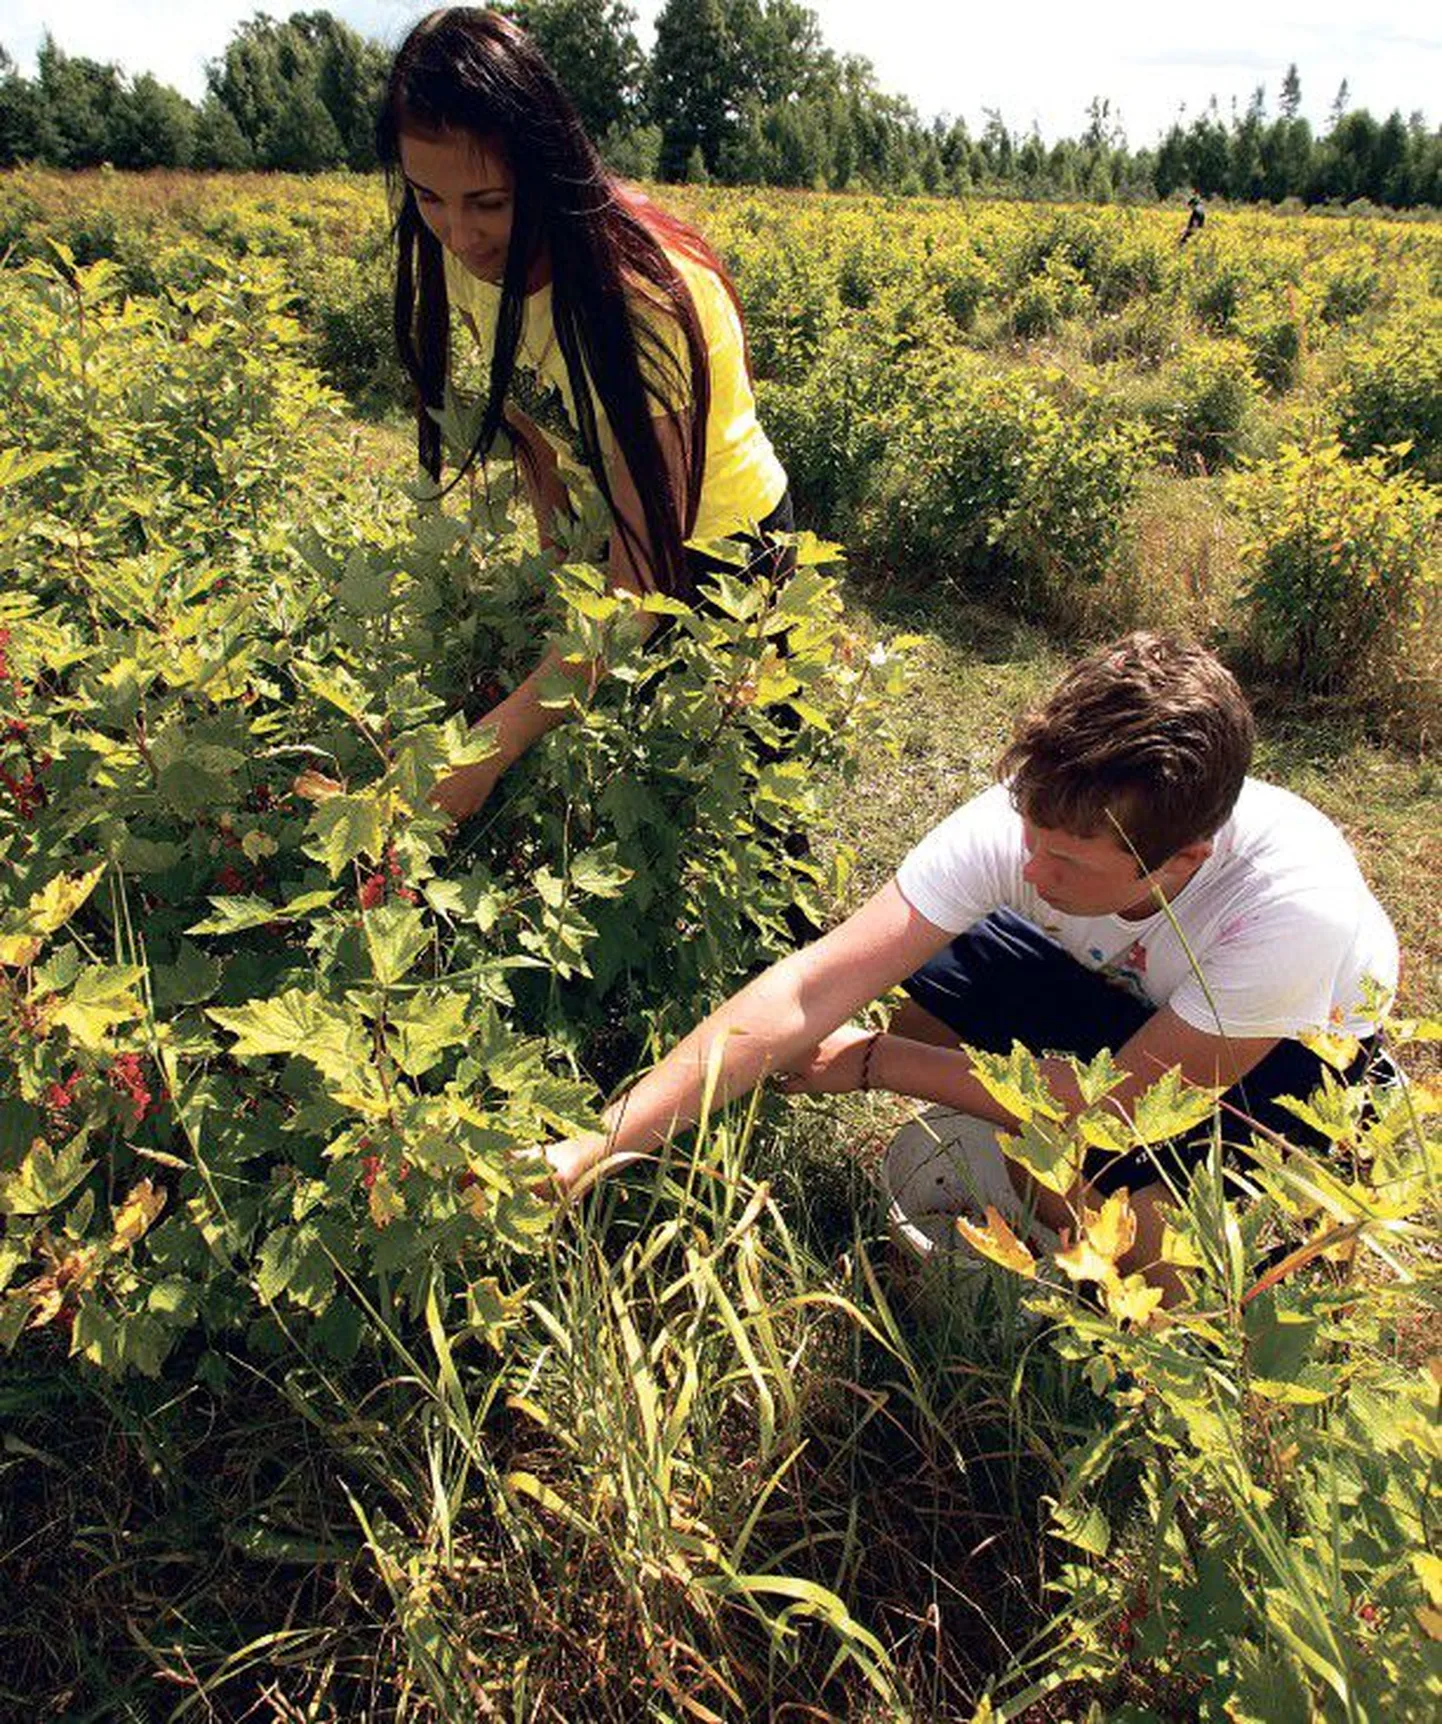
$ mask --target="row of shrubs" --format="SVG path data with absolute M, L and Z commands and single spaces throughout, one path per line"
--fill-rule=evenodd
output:
M 1435 517 L 1424 490 L 1442 480 L 1442 335 L 1435 298 L 1442 242 L 1429 224 L 1324 221 L 1235 212 L 1182 248 L 1170 212 L 943 204 L 673 189 L 726 258 L 742 295 L 764 419 L 785 460 L 803 518 L 894 579 L 954 578 L 1032 614 L 1053 619 L 1096 607 L 1113 576 L 1144 592 L 1148 572 L 1132 567 L 1132 523 L 1142 480 L 1154 471 L 1202 480 L 1244 463 L 1256 467 L 1255 484 L 1214 494 L 1213 508 L 1263 534 L 1243 560 L 1243 622 L 1266 656 L 1315 689 L 1377 688 L 1406 657 L 1435 576 Z M 110 258 L 133 293 L 185 295 L 242 259 L 280 259 L 314 362 L 355 403 L 400 405 L 391 338 L 387 218 L 380 181 L 341 177 L 309 181 L 22 174 L 0 181 L 0 239 L 14 260 L 42 256 L 55 237 L 81 262 Z M 1267 524 L 1290 512 L 1252 507 L 1260 486 L 1289 494 L 1292 446 L 1320 455 L 1335 445 L 1356 470 L 1323 467 L 1359 501 L 1358 532 L 1318 516 L 1301 563 L 1332 571 L 1289 588 L 1296 627 L 1277 612 L 1276 582 L 1255 578 L 1274 555 Z M 1366 506 L 1400 497 L 1389 580 L 1366 580 Z M 1359 653 L 1355 609 L 1378 615 Z
M 1442 458 L 1442 350 L 1433 309 L 1442 246 L 1430 225 L 1375 221 L 1346 224 L 1239 212 L 1183 249 L 1170 212 L 913 203 L 672 189 L 723 252 L 743 291 L 755 373 L 770 384 L 802 385 L 834 344 L 873 334 L 882 345 L 996 350 L 1080 331 L 1072 364 L 1167 374 L 1149 415 L 1172 433 L 1179 452 L 1214 466 L 1247 451 L 1241 430 L 1257 391 L 1284 396 L 1310 368 L 1336 389 L 1332 428 L 1354 454 L 1410 440 L 1409 461 L 1436 480 Z M 22 262 L 58 239 L 81 264 L 110 258 L 134 292 L 187 291 L 232 259 L 267 255 L 283 261 L 323 370 L 349 395 L 396 382 L 390 351 L 386 208 L 380 180 L 337 177 L 308 180 L 20 173 L 0 179 L 0 254 Z

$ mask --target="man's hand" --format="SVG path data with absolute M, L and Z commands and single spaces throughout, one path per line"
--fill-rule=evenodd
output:
M 861 1087 L 866 1054 L 874 1039 L 874 1033 L 844 1024 L 794 1063 L 791 1070 L 780 1079 L 780 1087 L 789 1094 L 845 1093 Z

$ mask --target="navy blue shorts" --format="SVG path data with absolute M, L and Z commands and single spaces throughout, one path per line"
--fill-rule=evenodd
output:
M 1010 910 L 998 910 L 968 930 L 904 982 L 909 996 L 972 1047 L 1005 1054 L 1016 1040 L 1035 1053 L 1072 1054 L 1086 1061 L 1104 1049 L 1118 1050 L 1155 1011 L 1100 973 L 1087 969 L 1027 919 Z M 1228 1141 L 1251 1130 L 1230 1108 L 1301 1147 L 1323 1147 L 1325 1142 L 1279 1102 L 1281 1095 L 1305 1099 L 1321 1084 L 1324 1062 L 1300 1042 L 1286 1038 L 1221 1098 L 1223 1138 L 1233 1156 L 1237 1147 Z M 1184 1139 L 1114 1157 L 1093 1150 L 1083 1170 L 1094 1191 L 1105 1194 L 1124 1186 L 1133 1192 L 1165 1175 L 1179 1187 L 1208 1153 L 1213 1131 L 1210 1121 Z M 1377 1051 L 1368 1040 L 1345 1075 L 1346 1082 L 1360 1082 Z

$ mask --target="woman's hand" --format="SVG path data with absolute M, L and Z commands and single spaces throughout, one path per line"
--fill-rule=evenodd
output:
M 454 822 L 459 823 L 475 815 L 485 804 L 500 778 L 502 769 L 494 757 L 458 769 L 439 781 L 430 794 L 429 801 Z
M 876 1038 L 876 1033 L 847 1025 L 843 1025 L 794 1062 L 790 1071 L 779 1079 L 779 1087 L 788 1093 L 799 1094 L 843 1093 L 862 1088 L 868 1052 Z
M 551 1187 L 564 1197 L 573 1197 L 588 1189 L 604 1175 L 641 1158 L 643 1151 L 607 1151 L 611 1140 L 602 1133 L 590 1133 L 544 1146 L 544 1160 L 548 1167 Z

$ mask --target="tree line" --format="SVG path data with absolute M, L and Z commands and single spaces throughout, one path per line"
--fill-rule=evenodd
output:
M 798 0 L 666 0 L 649 57 L 641 49 L 626 0 L 511 0 L 500 7 L 531 31 L 576 100 L 588 128 L 618 170 L 642 178 L 948 195 L 976 191 L 1101 200 L 1169 196 L 1180 188 L 1242 201 L 1348 202 L 1360 198 L 1397 208 L 1442 204 L 1442 131 L 1395 111 L 1382 121 L 1349 104 L 1344 83 L 1321 135 L 1300 112 L 1301 84 L 1295 65 L 1288 69 L 1273 116 L 1262 88 L 1225 118 L 1216 103 L 1186 124 L 1177 121 L 1154 148 L 1130 149 L 1108 100 L 1093 98 L 1080 136 L 1047 144 L 1037 131 L 1017 133 L 992 109 L 975 135 L 960 118 L 924 120 L 907 100 L 879 89 L 871 62 L 826 47 L 816 14 Z M 25 78 L 0 46 L 0 166 L 26 161 L 67 168 L 98 165 L 304 171 L 375 167 L 372 123 L 390 51 L 318 10 L 279 21 L 261 13 L 240 25 L 207 72 L 206 94 L 197 105 L 148 74 L 128 78 L 116 66 L 65 53 L 47 35 L 32 79 Z

